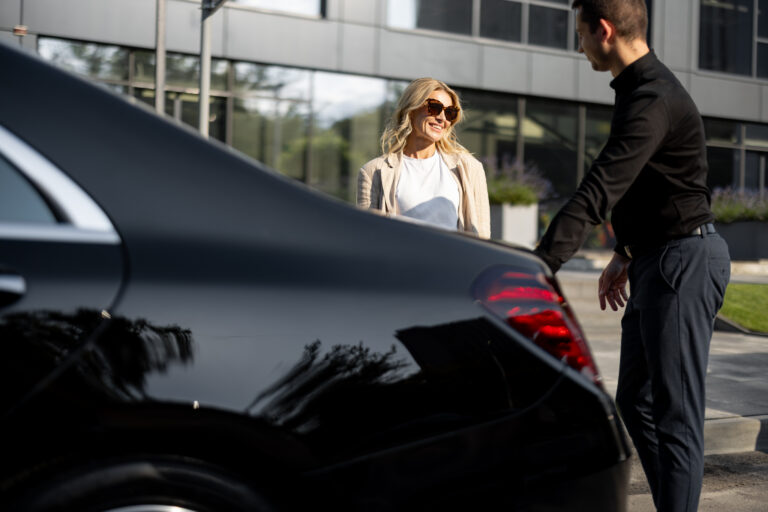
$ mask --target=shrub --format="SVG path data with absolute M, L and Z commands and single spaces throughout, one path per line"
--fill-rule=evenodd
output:
M 488 175 L 488 184 L 489 202 L 495 204 L 532 205 L 550 195 L 552 187 L 550 182 L 544 178 L 535 166 L 529 165 L 522 165 L 516 161 L 509 162 L 504 160 L 500 165 L 495 157 L 480 158 Z
M 515 181 L 503 176 L 492 178 L 488 180 L 488 191 L 490 203 L 497 204 L 508 203 L 518 205 L 530 205 L 538 202 L 538 193 L 534 187 L 525 183 L 519 181 Z
M 759 221 L 764 222 L 768 221 L 768 200 L 760 198 L 756 192 L 747 191 L 742 193 L 728 188 L 723 189 L 719 188 L 713 191 L 712 198 L 712 209 L 717 222 L 726 223 L 730 223 L 740 221 Z

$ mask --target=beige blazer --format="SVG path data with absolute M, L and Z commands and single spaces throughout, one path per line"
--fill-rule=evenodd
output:
M 445 162 L 451 170 L 460 190 L 459 215 L 459 230 L 471 233 L 482 238 L 490 238 L 490 210 L 485 172 L 481 163 L 468 153 L 441 154 Z M 358 175 L 357 204 L 363 208 L 379 211 L 388 215 L 398 215 L 399 210 L 395 195 L 401 168 L 402 153 L 383 155 L 368 162 L 360 170 Z

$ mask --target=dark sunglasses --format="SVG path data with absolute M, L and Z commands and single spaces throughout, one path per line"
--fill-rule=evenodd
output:
M 428 115 L 438 117 L 444 109 L 446 120 L 452 122 L 456 120 L 459 114 L 460 110 L 458 107 L 454 106 L 446 107 L 438 100 L 430 98 L 426 100 L 427 108 Z

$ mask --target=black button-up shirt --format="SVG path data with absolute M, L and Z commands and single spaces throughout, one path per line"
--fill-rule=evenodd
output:
M 616 252 L 627 256 L 623 246 L 654 246 L 685 235 L 701 225 L 715 220 L 710 208 L 710 193 L 706 183 L 708 171 L 703 121 L 692 99 L 670 70 L 651 51 L 625 68 L 610 84 L 616 94 L 609 139 L 575 193 L 554 218 L 535 251 L 555 271 L 578 250 L 594 226 L 604 221 L 609 211 L 617 241 Z

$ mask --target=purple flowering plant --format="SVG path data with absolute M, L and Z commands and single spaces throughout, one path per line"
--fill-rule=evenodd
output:
M 730 188 L 715 188 L 712 193 L 712 209 L 718 223 L 730 223 L 740 221 L 751 221 L 768 222 L 768 200 L 765 196 L 761 197 L 757 191 L 752 191 L 748 190 L 744 191 L 735 190 Z
M 542 199 L 546 198 L 551 192 L 552 188 L 551 182 L 543 177 L 542 173 L 533 165 L 524 165 L 517 160 L 511 161 L 503 160 L 500 164 L 496 157 L 480 157 L 486 171 L 489 199 L 490 203 L 497 204 L 529 205 L 538 203 Z

